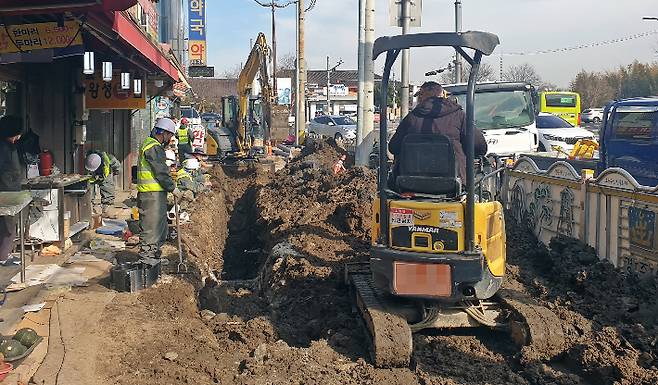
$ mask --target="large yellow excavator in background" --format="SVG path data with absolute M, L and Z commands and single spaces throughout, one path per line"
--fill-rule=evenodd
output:
M 222 107 L 222 127 L 230 131 L 233 137 L 232 144 L 232 156 L 238 158 L 251 157 L 258 153 L 255 148 L 262 148 L 264 143 L 273 139 L 272 130 L 280 130 L 279 126 L 285 125 L 285 131 L 287 136 L 287 107 L 277 106 L 272 88 L 268 71 L 268 63 L 270 56 L 270 48 L 263 33 L 259 34 L 244 66 L 239 76 L 237 86 L 237 95 L 223 97 L 221 101 Z M 253 91 L 254 84 L 257 74 L 260 91 L 257 96 Z M 283 123 L 276 125 L 280 119 Z

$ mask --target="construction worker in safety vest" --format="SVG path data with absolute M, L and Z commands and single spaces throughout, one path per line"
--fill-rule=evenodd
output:
M 93 187 L 92 198 L 96 199 L 96 191 L 100 190 L 101 203 L 103 216 L 107 215 L 107 211 L 108 207 L 114 204 L 115 198 L 115 185 L 113 176 L 118 175 L 121 169 L 121 165 L 114 155 L 101 151 L 92 151 L 87 154 L 85 164 L 85 168 L 91 175 L 91 183 Z
M 188 171 L 188 166 L 189 162 L 196 161 L 196 159 L 188 159 L 183 162 L 183 166 L 177 172 L 177 186 L 180 190 L 185 191 L 192 191 L 195 195 L 198 191 L 196 182 L 193 177 Z
M 139 151 L 138 178 L 138 193 L 137 200 L 141 228 L 140 239 L 140 256 L 145 263 L 157 263 L 161 257 L 161 247 L 167 237 L 168 232 L 167 209 L 167 193 L 171 191 L 177 198 L 182 195 L 181 191 L 177 188 L 173 179 L 166 161 L 165 148 L 176 133 L 176 123 L 168 118 L 162 118 L 157 120 L 150 136 L 143 143 Z M 161 260 L 165 265 L 167 260 Z
M 177 130 L 178 150 L 178 154 L 180 162 L 183 162 L 193 151 L 192 144 L 194 140 L 193 131 L 188 127 L 189 122 L 187 118 L 181 118 L 180 125 Z

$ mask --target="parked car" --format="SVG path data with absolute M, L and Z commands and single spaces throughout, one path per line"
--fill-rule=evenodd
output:
M 198 111 L 193 107 L 189 106 L 181 106 L 181 117 L 183 118 L 187 118 L 189 122 L 189 124 L 193 125 L 196 124 L 202 124 L 202 120 L 200 115 Z
M 540 139 L 539 150 L 541 152 L 551 151 L 554 146 L 559 146 L 564 152 L 570 152 L 579 139 L 588 139 L 595 140 L 596 136 L 591 132 L 580 127 L 575 127 L 565 120 L 549 113 L 539 113 L 536 119 L 536 124 Z
M 581 114 L 581 118 L 582 122 L 588 123 L 592 122 L 595 123 L 600 123 L 603 119 L 603 108 L 589 108 L 584 110 L 583 110 Z
M 200 115 L 202 121 L 206 122 L 210 122 L 221 121 L 221 115 L 217 113 L 211 112 L 205 112 Z
M 353 141 L 356 137 L 356 122 L 348 116 L 328 116 L 319 116 L 313 119 L 307 126 L 307 131 L 310 136 L 322 136 L 331 137 L 338 141 L 340 140 Z

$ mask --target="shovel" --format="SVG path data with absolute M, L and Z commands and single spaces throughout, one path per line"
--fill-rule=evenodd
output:
M 177 266 L 177 274 L 183 274 L 188 273 L 188 266 L 183 260 L 182 244 L 181 235 L 180 225 L 179 208 L 178 198 L 174 196 L 175 221 L 177 236 L 177 243 L 179 258 L 179 262 Z

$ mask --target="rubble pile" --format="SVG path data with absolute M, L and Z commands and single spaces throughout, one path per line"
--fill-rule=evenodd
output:
M 198 293 L 200 311 L 192 312 L 186 304 L 179 312 L 162 310 L 163 306 L 174 309 L 189 302 L 192 291 L 190 283 L 179 282 L 172 291 L 166 284 L 147 290 L 136 299 L 126 300 L 137 320 L 123 321 L 121 328 L 156 337 L 153 349 L 137 349 L 124 339 L 111 344 L 119 353 L 112 353 L 115 384 L 149 383 L 165 379 L 162 383 L 283 384 L 395 384 L 403 385 L 506 384 L 530 385 L 655 384 L 657 369 L 657 279 L 641 278 L 621 272 L 597 258 L 592 249 L 569 239 L 555 239 L 548 248 L 540 245 L 533 235 L 508 220 L 508 266 L 504 287 L 526 293 L 557 314 L 568 343 L 563 353 L 550 360 L 533 359 L 517 348 L 507 333 L 484 328 L 436 331 L 414 334 L 413 364 L 410 368 L 378 369 L 369 364 L 368 341 L 342 279 L 344 263 L 368 260 L 371 202 L 376 186 L 376 174 L 356 166 L 334 176 L 332 167 L 345 152 L 331 140 L 309 144 L 286 168 L 274 174 L 264 174 L 253 168 L 215 168 L 213 194 L 195 202 L 194 224 L 184 229 L 194 255 L 189 258 L 197 264 L 206 262 L 210 278 Z M 154 350 L 178 354 L 158 356 Z
M 510 221 L 507 224 L 508 231 L 509 281 L 522 283 L 533 296 L 540 299 L 564 321 L 563 328 L 569 345 L 564 354 L 565 362 L 578 369 L 579 374 L 601 384 L 651 384 L 658 376 L 658 278 L 649 276 L 642 277 L 617 269 L 608 262 L 599 260 L 594 249 L 574 239 L 561 237 L 552 239 L 548 248 L 543 245 L 527 230 Z

